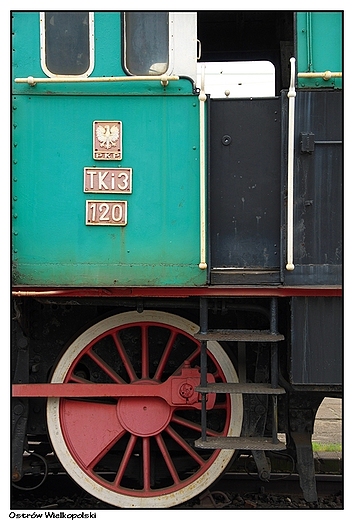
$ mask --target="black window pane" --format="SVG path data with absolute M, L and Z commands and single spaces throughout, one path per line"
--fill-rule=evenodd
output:
M 61 75 L 78 75 L 83 74 L 89 69 L 89 12 L 47 12 L 45 15 L 45 42 L 46 66 L 51 73 Z

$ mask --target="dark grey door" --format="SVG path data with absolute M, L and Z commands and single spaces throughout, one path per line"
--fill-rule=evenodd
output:
M 209 108 L 210 120 L 209 126 L 210 152 L 210 219 L 211 283 L 279 283 L 280 257 L 281 171 L 281 111 L 280 98 L 265 98 L 261 99 L 220 99 L 210 100 Z

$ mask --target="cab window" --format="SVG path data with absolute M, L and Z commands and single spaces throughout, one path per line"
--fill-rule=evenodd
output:
M 68 12 L 62 11 L 57 12 L 53 11 L 42 13 L 41 20 L 41 36 L 42 66 L 43 70 L 50 76 L 57 75 L 68 76 L 66 75 L 87 76 L 93 68 L 91 46 L 91 39 L 93 23 L 93 19 L 91 13 L 84 11 L 77 12 L 73 11 Z
M 133 75 L 157 75 L 165 73 L 168 69 L 169 65 L 169 21 L 168 12 L 126 12 L 124 15 L 124 41 L 125 49 L 124 54 L 126 70 Z

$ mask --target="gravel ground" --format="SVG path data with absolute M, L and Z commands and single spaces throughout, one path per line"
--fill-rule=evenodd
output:
M 343 507 L 341 495 L 323 497 L 319 497 L 317 504 L 308 504 L 303 498 L 297 497 L 291 497 L 284 495 L 265 494 L 259 493 L 258 494 L 252 493 L 253 494 L 236 495 L 224 494 L 229 497 L 230 503 L 224 506 L 225 509 L 342 509 Z M 217 497 L 216 495 L 215 500 L 218 508 L 220 508 L 220 503 L 217 502 Z M 225 497 L 222 497 L 221 504 L 226 503 Z M 199 506 L 193 506 L 197 508 Z

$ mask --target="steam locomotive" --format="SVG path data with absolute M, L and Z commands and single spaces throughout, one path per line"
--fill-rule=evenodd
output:
M 49 473 L 65 471 L 88 493 L 118 508 L 172 508 L 204 493 L 243 453 L 252 453 L 259 478 L 267 481 L 272 470 L 268 455 L 280 452 L 294 460 L 306 501 L 316 502 L 317 496 L 311 439 L 316 412 L 324 397 L 342 397 L 342 12 L 244 11 L 156 12 L 80 11 L 12 12 L 12 302 L 12 484 L 24 488 L 30 475 L 41 483 Z

